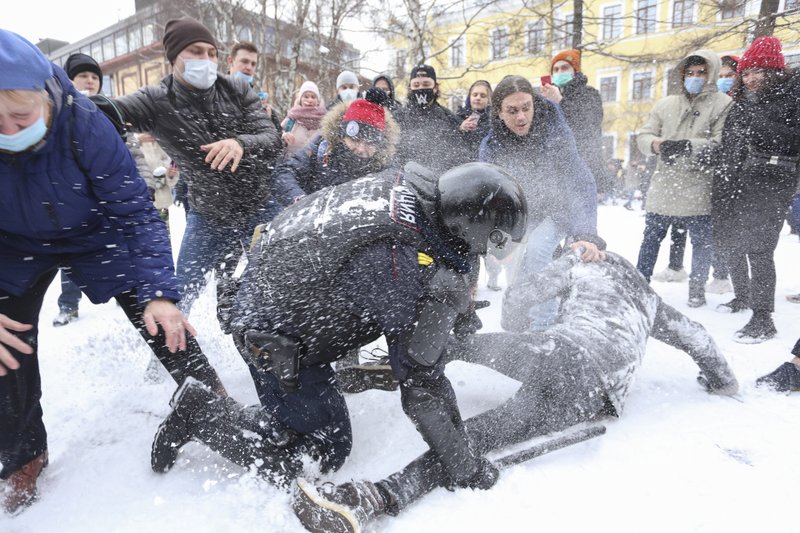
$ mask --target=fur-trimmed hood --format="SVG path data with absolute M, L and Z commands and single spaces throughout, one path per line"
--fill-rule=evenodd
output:
M 323 117 L 319 133 L 328 143 L 328 153 L 332 152 L 342 141 L 341 130 L 340 126 L 342 121 L 342 117 L 350 103 L 341 102 L 329 110 L 327 114 Z M 384 108 L 385 129 L 384 134 L 384 140 L 381 146 L 376 153 L 375 157 L 384 167 L 394 158 L 399 140 L 400 134 L 400 127 L 389 110 Z

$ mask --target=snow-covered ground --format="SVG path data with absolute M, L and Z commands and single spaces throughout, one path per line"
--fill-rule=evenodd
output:
M 799 429 L 800 394 L 783 395 L 754 388 L 754 379 L 789 359 L 789 351 L 800 333 L 800 305 L 788 303 L 783 296 L 800 291 L 800 243 L 785 228 L 777 251 L 778 277 L 775 320 L 780 335 L 758 346 L 733 343 L 731 335 L 745 323 L 748 316 L 717 314 L 713 307 L 733 296 L 708 294 L 709 305 L 696 310 L 686 307 L 687 283 L 653 283 L 657 291 L 673 306 L 705 325 L 728 357 L 743 387 L 736 398 L 709 396 L 695 382 L 697 370 L 687 355 L 652 340 L 622 418 L 608 422 L 606 435 L 509 469 L 491 491 L 437 490 L 396 518 L 379 519 L 371 529 L 390 532 L 421 531 L 451 532 L 482 531 L 707 532 L 798 531 L 796 502 L 800 476 Z M 82 301 L 79 321 L 64 328 L 51 327 L 59 287 L 55 283 L 48 292 L 41 318 L 40 352 L 44 395 L 42 400 L 49 437 L 50 464 L 40 481 L 41 501 L 15 519 L 0 514 L 0 532 L 291 532 L 304 531 L 290 509 L 290 496 L 195 444 L 188 445 L 175 468 L 166 475 L 153 474 L 149 465 L 150 443 L 156 427 L 168 411 L 168 400 L 174 387 L 170 380 L 154 385 L 143 378 L 151 353 L 114 303 L 97 306 Z M 337 483 L 352 478 L 380 479 L 405 465 L 426 447 L 401 409 L 398 393 L 370 391 L 346 398 L 353 422 L 354 448 L 345 466 L 330 478 Z M 250 377 L 231 342 L 220 333 L 213 311 L 214 301 L 208 292 L 197 303 L 190 318 L 200 333 L 199 341 L 233 397 L 248 403 L 258 402 Z M 455 362 L 446 370 L 458 394 L 461 411 L 467 417 L 497 405 L 515 392 L 519 383 L 483 367 Z M 635 263 L 644 222 L 642 211 L 627 211 L 618 206 L 600 206 L 600 230 L 610 247 Z M 482 288 L 479 295 L 494 304 L 480 313 L 488 330 L 499 329 L 499 294 Z M 177 236 L 182 232 L 181 212 L 173 209 L 173 226 Z M 666 244 L 656 270 L 666 267 Z

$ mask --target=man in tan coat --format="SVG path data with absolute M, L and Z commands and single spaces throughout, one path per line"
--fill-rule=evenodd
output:
M 717 90 L 716 82 L 721 65 L 717 54 L 707 50 L 698 50 L 690 54 L 673 69 L 669 79 L 670 95 L 656 103 L 646 124 L 637 134 L 637 144 L 642 153 L 658 155 L 659 160 L 649 188 L 646 206 L 646 225 L 636 268 L 650 281 L 661 244 L 671 224 L 679 223 L 688 229 L 692 244 L 692 268 L 689 286 L 689 307 L 698 307 L 705 304 L 705 283 L 707 279 L 712 255 L 710 206 L 712 177 L 710 171 L 699 163 L 697 155 L 711 144 L 719 142 L 731 98 Z

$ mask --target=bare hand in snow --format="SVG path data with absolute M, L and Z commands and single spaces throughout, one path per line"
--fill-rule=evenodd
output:
M 551 101 L 557 104 L 563 99 L 562 95 L 558 87 L 552 84 L 548 84 L 541 87 L 541 95 Z
M 10 347 L 24 354 L 29 354 L 33 353 L 33 348 L 14 335 L 11 331 L 22 332 L 31 330 L 33 326 L 29 324 L 23 324 L 7 317 L 6 315 L 0 314 L 0 376 L 6 375 L 9 370 L 15 370 L 19 368 L 19 363 L 13 355 L 8 350 L 6 346 Z
M 164 299 L 155 299 L 148 302 L 144 311 L 144 319 L 147 331 L 152 336 L 158 335 L 158 325 L 160 325 L 165 334 L 166 344 L 170 352 L 174 353 L 178 350 L 182 351 L 186 349 L 186 332 L 196 337 L 196 331 L 171 300 Z
M 582 253 L 580 257 L 583 262 L 598 262 L 606 259 L 606 255 L 604 251 L 600 250 L 595 244 L 590 242 L 581 240 L 575 242 L 570 245 L 570 250 L 575 251 L 579 248 L 583 249 Z
M 235 139 L 225 139 L 213 143 L 201 146 L 200 149 L 207 153 L 204 161 L 214 170 L 222 170 L 231 162 L 231 172 L 235 172 L 243 156 L 243 146 Z

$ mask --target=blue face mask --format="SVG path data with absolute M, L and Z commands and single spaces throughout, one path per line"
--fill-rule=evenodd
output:
M 252 84 L 254 77 L 255 76 L 249 76 L 239 71 L 234 72 L 234 77 L 244 79 L 248 84 Z
M 574 77 L 574 75 L 570 73 L 560 73 L 552 76 L 552 80 L 553 84 L 560 88 L 561 88 L 568 84 Z
M 208 89 L 213 86 L 217 78 L 217 64 L 209 60 L 185 59 L 184 66 L 183 78 L 188 84 L 197 89 L 204 90 Z
M 723 93 L 727 93 L 731 90 L 733 85 L 735 81 L 735 78 L 721 78 L 717 80 L 717 86 L 719 91 Z
M 684 87 L 688 93 L 692 95 L 696 95 L 700 93 L 702 89 L 705 84 L 706 80 L 705 78 L 697 77 L 686 77 L 684 80 Z
M 0 133 L 0 150 L 11 152 L 21 152 L 31 147 L 41 141 L 47 132 L 47 127 L 42 115 L 36 122 L 14 134 L 6 135 Z

